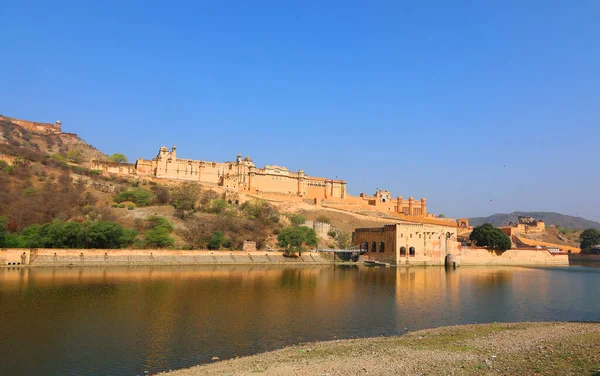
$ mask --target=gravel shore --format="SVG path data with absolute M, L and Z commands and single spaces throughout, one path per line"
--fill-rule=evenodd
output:
M 303 344 L 252 356 L 223 361 L 168 373 L 173 376 L 220 375 L 320 375 L 324 376 L 343 375 L 575 375 L 600 376 L 600 323 L 560 323 L 501 323 L 455 326 L 412 332 L 402 336 L 343 340 Z

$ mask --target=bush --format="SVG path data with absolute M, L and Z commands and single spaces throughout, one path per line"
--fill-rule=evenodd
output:
M 119 204 L 118 207 L 121 208 L 125 208 L 125 204 Z
M 151 205 L 154 199 L 154 195 L 151 191 L 141 190 L 130 190 L 119 193 L 114 199 L 115 202 L 120 203 L 127 201 L 131 201 L 140 207 Z
M 328 236 L 332 238 L 336 238 L 337 232 L 334 230 L 329 230 L 327 234 Z
M 289 217 L 290 220 L 292 225 L 295 226 L 299 226 L 305 223 L 306 222 L 306 218 L 303 216 L 299 214 L 293 214 L 289 215 Z
M 128 203 L 127 209 L 130 210 L 134 210 L 135 206 L 135 204 L 131 203 L 129 205 Z
M 112 203 L 114 204 L 111 204 L 111 207 L 116 208 L 120 205 L 116 203 Z
M 318 217 L 317 216 L 316 222 L 320 222 L 330 224 L 331 222 L 329 218 L 326 216 L 322 215 Z

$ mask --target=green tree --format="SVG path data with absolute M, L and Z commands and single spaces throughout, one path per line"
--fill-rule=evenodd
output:
M 172 247 L 175 241 L 171 234 L 174 228 L 171 222 L 166 218 L 159 216 L 152 216 L 147 218 L 148 227 L 149 229 L 145 232 L 144 237 L 146 247 L 153 248 L 165 248 Z
M 279 245 L 285 249 L 287 254 L 291 254 L 302 251 L 305 245 L 313 247 L 316 247 L 318 243 L 316 234 L 313 229 L 303 226 L 297 227 L 288 227 L 283 229 L 279 234 L 277 238 Z
M 83 237 L 83 241 L 87 249 L 88 248 L 111 249 L 123 248 L 132 244 L 137 234 L 134 230 L 125 229 L 117 223 L 101 221 L 86 223 Z
M 119 153 L 115 153 L 108 157 L 110 161 L 118 163 L 125 163 L 128 161 L 127 157 L 123 154 Z
M 352 244 L 352 235 L 350 232 L 341 230 L 336 233 L 336 244 L 339 249 L 345 249 L 349 248 Z
M 6 228 L 5 230 L 6 224 L 6 218 L 4 217 L 0 217 L 0 247 L 6 247 Z
M 503 233 L 500 229 L 495 227 L 489 223 L 485 223 L 485 224 L 475 227 L 470 235 L 470 239 L 475 242 L 476 245 L 486 247 L 503 252 L 511 248 L 511 241 L 509 237 Z
M 583 231 L 580 236 L 580 242 L 581 240 L 580 248 L 583 250 L 588 249 L 596 245 L 600 245 L 600 231 L 595 229 L 590 228 Z
M 228 248 L 231 244 L 230 240 L 226 238 L 223 232 L 219 231 L 215 231 L 211 236 L 211 237 L 208 244 L 208 249 L 213 250 L 217 250 L 222 248 L 220 247 L 223 247 Z

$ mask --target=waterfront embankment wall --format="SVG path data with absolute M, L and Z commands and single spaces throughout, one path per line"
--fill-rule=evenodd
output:
M 572 264 L 573 262 L 578 263 L 596 263 L 600 264 L 600 253 L 599 255 L 593 254 L 569 254 L 569 260 Z
M 536 249 L 510 249 L 504 252 L 495 252 L 484 248 L 472 247 L 461 247 L 460 254 L 456 256 L 458 263 L 463 266 L 505 265 L 508 266 L 512 265 L 519 266 L 540 265 L 538 266 L 549 265 L 569 265 L 569 255 L 564 253 L 552 253 L 546 250 Z
M 59 266 L 99 266 L 122 265 L 199 265 L 222 264 L 328 264 L 333 261 L 327 255 L 314 252 L 304 252 L 298 257 L 286 257 L 280 252 L 200 251 L 166 250 L 142 250 L 120 249 L 113 250 L 95 249 L 0 249 L 0 266 L 23 266 L 36 267 Z

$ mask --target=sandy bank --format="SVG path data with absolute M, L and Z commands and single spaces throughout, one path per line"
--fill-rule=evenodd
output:
M 168 373 L 174 376 L 219 375 L 362 375 L 530 375 L 534 374 L 555 375 L 600 375 L 600 323 L 510 323 L 455 326 L 412 332 L 402 336 L 344 340 L 304 344 L 243 358 L 228 360 Z

